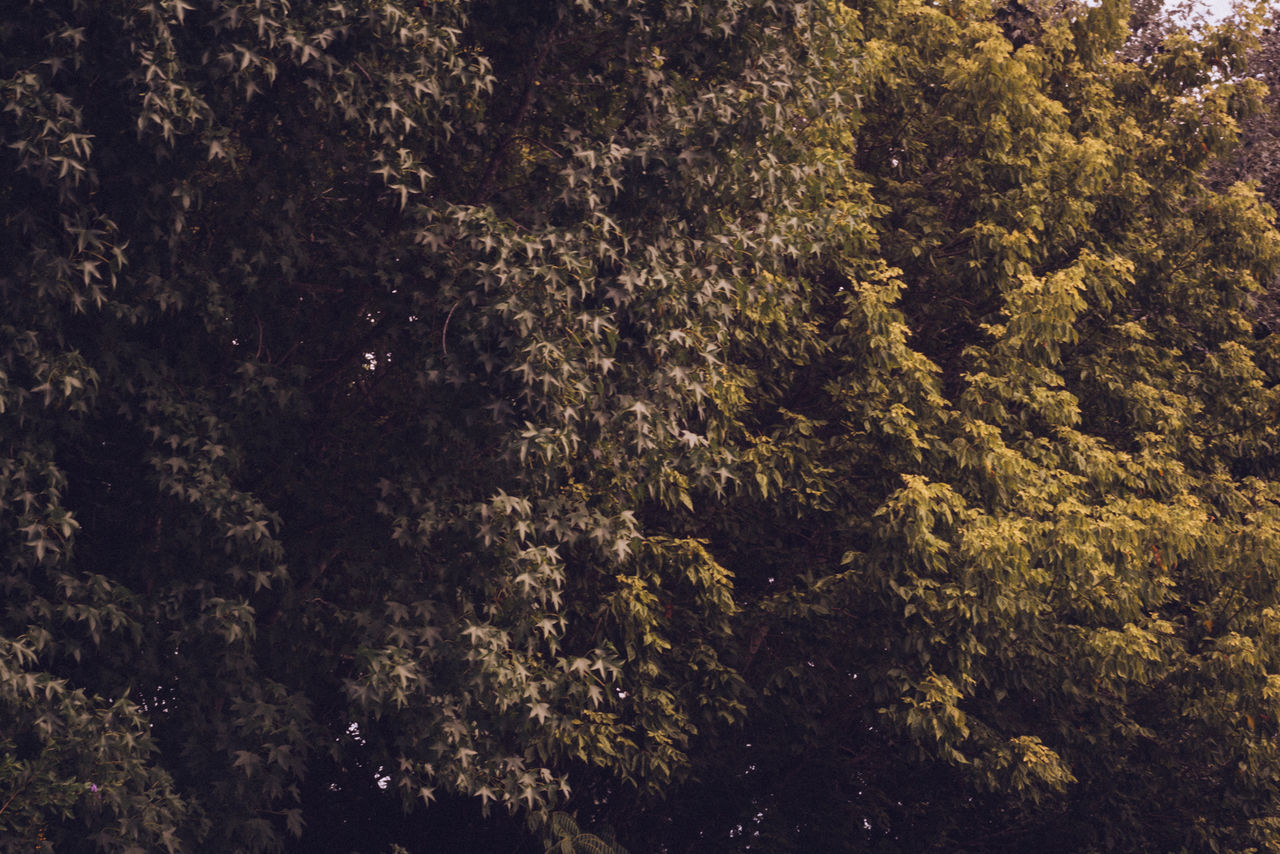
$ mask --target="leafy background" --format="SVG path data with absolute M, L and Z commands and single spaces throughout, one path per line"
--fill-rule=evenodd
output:
M 1275 35 L 1258 12 L 1189 34 L 1156 6 L 900 2 L 358 2 L 58 0 L 0 12 L 0 212 L 0 549 L 0 844 L 8 851 L 521 850 L 746 851 L 1268 850 L 1280 846 L 1276 444 L 1280 337 L 1272 335 L 1280 238 L 1274 229 Z

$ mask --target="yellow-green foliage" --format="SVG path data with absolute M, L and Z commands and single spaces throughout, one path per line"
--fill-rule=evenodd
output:
M 1134 63 L 1116 55 L 1125 33 L 1119 5 L 1045 7 L 1037 39 L 1015 47 L 986 3 L 852 3 L 841 19 L 855 62 L 846 81 L 848 108 L 825 116 L 813 143 L 846 158 L 846 174 L 829 196 L 847 218 L 846 234 L 806 292 L 808 358 L 747 392 L 757 472 L 782 471 L 781 488 L 726 515 L 716 530 L 741 592 L 740 638 L 765 638 L 744 654 L 757 701 L 747 707 L 750 749 L 732 769 L 763 781 L 741 818 L 777 850 L 815 850 L 844 826 L 847 850 L 1268 850 L 1280 845 L 1280 753 L 1273 747 L 1280 714 L 1272 693 L 1280 662 L 1271 627 L 1280 576 L 1277 474 L 1280 404 L 1274 339 L 1255 336 L 1254 307 L 1280 256 L 1270 212 L 1244 184 L 1214 192 L 1201 177 L 1211 158 L 1230 149 L 1239 114 L 1256 96 L 1252 81 L 1227 82 L 1240 50 L 1225 31 L 1201 42 L 1177 35 L 1158 56 Z M 708 779 L 733 775 L 708 758 Z M 818 424 L 817 433 L 795 434 L 792 423 Z

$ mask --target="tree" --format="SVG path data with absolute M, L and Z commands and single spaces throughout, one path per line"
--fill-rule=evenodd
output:
M 740 677 L 723 658 L 735 609 L 730 578 L 701 543 L 676 532 L 692 495 L 724 492 L 734 453 L 720 440 L 738 404 L 744 368 L 722 355 L 783 322 L 792 295 L 768 274 L 809 253 L 820 227 L 808 214 L 820 164 L 795 145 L 792 131 L 820 114 L 821 62 L 803 43 L 818 21 L 806 3 L 442 2 L 65 2 L 14 5 L 0 20 L 4 168 L 0 340 L 0 507 L 5 529 L 0 670 L 0 835 L 23 851 L 40 837 L 66 850 L 90 838 L 112 850 L 264 850 L 340 814 L 451 798 L 544 816 L 568 791 L 572 772 L 588 767 L 619 786 L 657 792 L 687 771 L 687 742 L 700 727 L 741 714 Z
M 1264 25 L 1258 40 L 1248 53 L 1248 76 L 1266 84 L 1268 88 L 1262 108 L 1244 120 L 1241 127 L 1241 144 L 1212 167 L 1210 174 L 1216 184 L 1223 186 L 1239 181 L 1254 181 L 1264 200 L 1274 208 L 1280 205 L 1280 19 L 1273 10 L 1269 18 L 1260 18 Z M 1280 328 L 1280 278 L 1270 283 L 1267 293 L 1259 301 L 1257 311 L 1270 332 Z
M 1247 33 L 1230 25 L 1195 39 L 1178 31 L 1145 58 L 1121 52 L 1129 31 L 1121 5 L 1042 9 L 1039 38 L 1015 45 L 985 3 L 854 3 L 846 24 L 859 56 L 855 109 L 835 114 L 814 135 L 854 164 L 843 187 L 850 238 L 808 293 L 804 360 L 769 364 L 740 423 L 770 495 L 735 501 L 697 532 L 735 577 L 740 670 L 749 684 L 745 728 L 706 736 L 691 783 L 673 797 L 666 825 L 634 823 L 620 830 L 632 849 L 767 851 L 1269 850 L 1277 846 L 1276 740 L 1277 386 L 1276 338 L 1260 336 L 1254 307 L 1276 267 L 1278 242 L 1267 210 L 1249 186 L 1210 188 L 1204 170 L 1232 147 L 1239 120 L 1258 105 L 1258 85 L 1240 78 Z
M 1280 339 L 1259 336 L 1254 303 L 1280 263 L 1280 240 L 1254 190 L 1205 180 L 1263 91 L 1241 76 L 1245 29 L 1164 35 L 1160 50 L 1131 55 L 1125 7 L 869 0 L 847 4 L 730 2 L 111 2 L 64 0 L 0 15 L 4 188 L 0 300 L 0 510 L 6 525 L 0 665 L 0 836 L 21 851 L 43 837 L 58 846 L 212 851 L 417 846 L 451 816 L 491 810 L 543 819 L 546 842 L 594 845 L 606 825 L 629 850 L 1116 850 L 1242 850 L 1280 846 L 1276 441 Z M 480 848 L 516 830 L 498 820 L 451 846 Z M 367 831 L 369 822 L 404 808 L 415 816 Z

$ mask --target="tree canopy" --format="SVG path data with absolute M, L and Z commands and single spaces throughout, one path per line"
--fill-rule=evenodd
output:
M 1248 18 L 1193 36 L 1172 28 L 1150 49 L 1134 49 L 1125 4 L 774 0 L 339 0 L 321 5 L 272 0 L 34 0 L 0 13 L 0 373 L 0 848 L 77 851 L 488 850 L 532 822 L 526 850 L 737 851 L 1236 851 L 1280 849 L 1280 340 L 1263 321 L 1280 242 L 1258 187 L 1223 176 L 1243 125 L 1269 102 L 1244 63 L 1254 42 Z

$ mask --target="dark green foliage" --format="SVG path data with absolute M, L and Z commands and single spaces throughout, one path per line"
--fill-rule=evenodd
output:
M 762 273 L 812 253 L 815 165 L 791 134 L 817 114 L 821 66 L 803 64 L 814 21 L 804 5 L 744 2 L 694 4 L 397 2 L 312 4 L 121 1 L 17 4 L 0 21 L 4 271 L 0 271 L 0 510 L 4 515 L 2 735 L 21 745 L 3 767 L 1 832 L 26 845 L 40 832 L 61 847 L 100 832 L 109 848 L 269 849 L 305 824 L 330 785 L 364 803 L 377 779 L 398 805 L 429 804 L 439 790 L 510 810 L 544 811 L 568 794 L 572 769 L 589 767 L 620 786 L 657 793 L 687 772 L 687 741 L 706 723 L 740 717 L 739 676 L 722 658 L 735 609 L 730 578 L 708 551 L 667 518 L 730 483 L 734 452 L 723 443 L 745 370 L 724 357 L 742 339 L 759 340 L 792 299 Z

